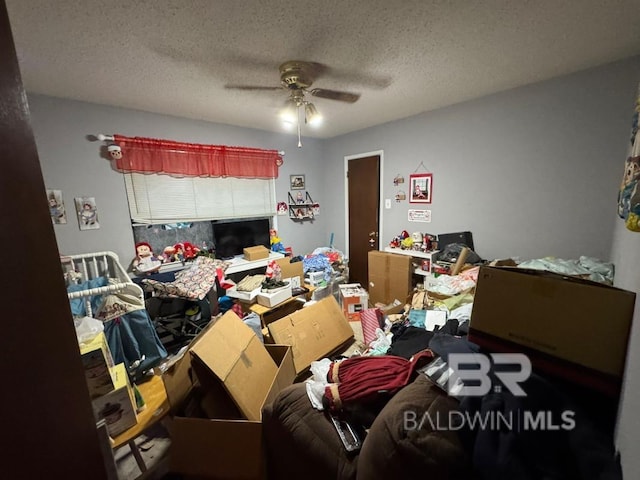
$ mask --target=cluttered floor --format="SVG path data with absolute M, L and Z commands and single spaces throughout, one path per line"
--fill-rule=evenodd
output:
M 147 470 L 146 472 L 142 472 L 131 450 L 127 445 L 114 451 L 114 456 L 119 480 L 150 479 L 159 479 L 170 480 L 175 478 L 168 474 L 168 470 L 163 461 L 166 457 L 170 444 L 170 439 L 167 430 L 160 424 L 156 424 L 135 440 Z
M 583 460 L 594 456 L 575 452 L 577 439 L 602 453 L 599 466 L 619 470 L 609 439 L 616 411 L 615 397 L 604 397 L 618 391 L 634 295 L 612 287 L 612 266 L 586 257 L 573 261 L 546 258 L 527 262 L 503 261 L 465 263 L 463 253 L 441 273 L 431 261 L 415 265 L 416 250 L 395 253 L 370 251 L 370 265 L 382 264 L 380 277 L 368 291 L 359 284 L 342 284 L 330 274 L 328 284 L 315 286 L 310 299 L 299 303 L 290 299 L 292 288 L 265 293 L 259 281 L 255 291 L 270 302 L 247 313 L 229 298 L 230 310 L 221 314 L 193 341 L 176 354 L 166 344 L 169 355 L 158 367 L 165 388 L 179 399 L 171 421 L 181 434 L 173 436 L 173 444 L 160 422 L 135 439 L 141 457 L 136 458 L 126 443 L 114 452 L 118 479 L 181 479 L 168 473 L 168 447 L 181 464 L 175 471 L 192 474 L 206 472 L 231 478 L 260 471 L 264 451 L 271 478 L 296 478 L 313 463 L 307 479 L 346 478 L 407 478 L 400 465 L 412 472 L 424 462 L 441 465 L 440 479 L 472 477 L 455 475 L 451 469 L 512 471 L 515 464 L 522 472 L 584 468 Z M 495 358 L 480 352 L 505 352 L 504 347 L 523 351 L 548 379 L 528 373 L 517 378 L 526 395 L 512 391 L 501 370 L 489 371 L 486 384 L 499 387 L 476 394 L 462 382 L 455 391 L 449 381 L 449 357 L 460 354 Z M 477 429 L 470 423 L 460 436 L 456 424 L 445 435 L 435 426 L 417 429 L 407 437 L 406 411 L 447 415 L 452 412 L 504 415 L 521 412 L 535 424 L 531 434 L 515 428 L 505 444 L 494 443 L 493 430 Z M 450 442 L 452 458 L 438 456 L 421 441 Z M 558 434 L 555 414 L 571 414 L 565 432 Z M 409 284 L 417 267 L 428 273 L 415 288 Z M 252 430 L 241 437 L 234 433 L 261 420 L 260 434 Z M 293 303 L 297 308 L 272 318 L 266 314 Z M 407 284 L 398 283 L 389 272 L 399 265 Z M 414 452 L 400 464 L 392 456 L 404 456 L 403 445 Z M 509 449 L 522 443 L 529 455 L 518 455 Z M 171 335 L 184 339 L 192 335 L 175 329 Z M 562 378 L 568 375 L 579 384 L 570 388 Z M 284 292 L 288 295 L 277 303 L 272 299 Z M 191 314 L 181 326 L 196 322 Z M 486 446 L 496 444 L 500 451 L 489 451 Z M 539 477 L 507 476 L 510 480 Z M 219 308 L 225 304 L 224 296 L 217 299 Z M 605 317 L 611 320 L 605 327 L 599 320 Z M 376 268 L 370 268 L 369 278 L 376 276 Z M 168 323 L 161 324 L 163 330 L 172 331 Z M 154 405 L 150 395 L 146 406 Z M 589 353 L 598 350 L 598 359 Z

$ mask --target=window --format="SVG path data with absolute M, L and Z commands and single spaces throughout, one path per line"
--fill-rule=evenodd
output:
M 187 177 L 179 178 L 157 174 L 125 173 L 124 177 L 131 218 L 134 224 L 151 224 L 172 223 L 178 221 L 192 221 L 270 216 L 275 215 L 275 179 L 252 179 L 229 177 Z

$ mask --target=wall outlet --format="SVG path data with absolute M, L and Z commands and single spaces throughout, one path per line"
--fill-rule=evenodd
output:
M 390 209 L 391 207 L 391 199 L 385 199 L 385 207 L 386 209 Z

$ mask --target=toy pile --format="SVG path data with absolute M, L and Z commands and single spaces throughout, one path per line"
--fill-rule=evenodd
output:
M 410 235 L 405 229 L 397 236 L 396 236 L 390 241 L 389 246 L 393 248 L 399 248 L 405 250 L 410 250 L 426 252 L 437 250 L 438 246 L 437 241 L 437 237 L 434 235 L 419 232 L 415 232 Z

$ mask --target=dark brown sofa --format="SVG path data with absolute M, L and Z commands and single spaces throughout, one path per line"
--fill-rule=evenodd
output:
M 337 433 L 323 412 L 315 410 L 308 399 L 304 384 L 295 384 L 283 390 L 273 403 L 265 407 L 263 414 L 264 437 L 269 480 L 300 478 L 312 480 L 361 480 L 392 479 L 467 480 L 471 478 L 468 456 L 455 432 L 437 429 L 436 419 L 446 422 L 448 412 L 456 408 L 457 402 L 439 390 L 432 382 L 422 375 L 418 375 L 415 381 L 405 387 L 392 398 L 380 412 L 371 426 L 359 454 L 350 454 L 345 450 Z M 433 422 L 426 421 L 416 428 L 426 412 Z

